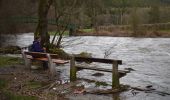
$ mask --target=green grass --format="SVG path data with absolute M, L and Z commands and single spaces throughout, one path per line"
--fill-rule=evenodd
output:
M 0 90 L 2 90 L 5 86 L 6 88 L 7 82 L 8 81 L 1 79 L 0 79 Z
M 37 97 L 29 96 L 25 96 L 13 94 L 10 92 L 6 92 L 2 93 L 4 94 L 7 99 L 8 97 L 8 100 L 38 100 L 38 98 Z
M 0 56 L 0 67 L 5 67 L 3 66 L 11 65 L 22 64 L 23 62 L 24 61 L 20 58 L 16 57 L 14 57 Z
M 88 33 L 90 32 L 94 32 L 94 29 L 81 29 L 81 31 Z
M 80 31 L 88 33 L 90 32 L 94 32 L 94 29 L 80 29 Z M 67 31 L 69 30 L 65 31 L 63 35 L 66 36 L 67 36 L 69 35 L 69 31 Z M 50 35 L 55 35 L 56 32 L 54 31 L 48 32 Z
M 97 82 L 99 81 L 95 82 L 96 87 L 103 86 L 107 86 L 109 85 L 105 82 Z
M 27 84 L 28 88 L 32 89 L 36 89 L 42 87 L 42 83 L 40 82 L 31 81 Z
M 158 30 L 158 32 L 170 32 L 170 30 Z
M 8 81 L 7 81 L 4 79 L 0 79 L 0 89 L 1 93 L 0 93 L 2 97 L 3 97 L 7 100 L 38 100 L 38 99 L 37 97 L 29 96 L 16 95 L 15 93 L 10 92 L 6 90 L 7 84 L 8 86 Z M 10 57 L 4 56 L 0 56 L 0 67 L 3 67 L 9 65 L 21 64 L 22 63 L 22 59 L 17 57 Z M 30 82 L 28 86 L 31 88 L 37 88 L 43 86 L 39 84 L 41 83 Z
M 38 100 L 38 98 L 36 97 L 31 96 L 27 96 L 17 95 L 12 93 L 8 91 L 5 90 L 7 89 L 5 89 L 8 83 L 6 80 L 0 79 L 0 86 L 1 96 L 4 95 L 2 96 L 6 98 L 6 100 Z M 1 98 L 1 97 L 0 96 L 0 98 Z

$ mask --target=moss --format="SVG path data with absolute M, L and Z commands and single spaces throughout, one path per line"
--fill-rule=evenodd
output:
M 38 100 L 38 98 L 37 97 L 29 96 L 25 96 L 13 94 L 10 92 L 4 92 L 3 95 L 5 96 L 6 100 Z
M 54 48 L 49 50 L 51 52 L 49 53 L 58 54 L 60 58 L 67 59 L 71 58 L 70 57 L 69 54 L 68 54 L 62 49 L 57 48 Z
M 97 82 L 99 81 L 95 82 L 96 87 L 103 86 L 107 86 L 109 85 L 105 82 Z
M 42 87 L 42 83 L 41 82 L 31 81 L 29 83 L 28 81 L 27 87 L 31 89 L 34 89 Z
M 63 34 L 64 36 L 68 36 L 69 35 L 69 31 L 65 31 Z M 51 35 L 55 35 L 57 33 L 53 31 L 52 32 L 48 32 L 50 36 Z
M 21 48 L 17 46 L 6 46 L 8 47 L 0 48 L 0 53 L 9 54 L 20 54 L 21 52 Z
M 94 29 L 82 29 L 79 31 L 87 32 L 85 33 L 94 32 Z
M 2 79 L 0 79 L 0 90 L 1 90 L 6 87 L 7 83 L 7 81 Z
M 76 56 L 83 57 L 92 57 L 92 54 L 90 53 L 85 52 L 82 52 Z
M 77 54 L 74 56 L 81 57 L 87 57 L 91 58 L 92 56 L 92 54 L 90 53 L 84 52 L 79 53 L 81 54 Z M 89 61 L 85 61 L 85 63 L 89 63 L 88 64 L 93 62 Z
M 0 67 L 1 67 L 5 66 L 10 65 L 23 64 L 23 60 L 21 58 L 15 57 L 14 57 L 0 56 Z

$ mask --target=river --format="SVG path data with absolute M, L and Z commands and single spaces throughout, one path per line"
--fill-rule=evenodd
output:
M 149 85 L 152 85 L 155 90 L 170 93 L 170 38 L 138 38 L 116 37 L 102 37 L 86 36 L 84 37 L 65 37 L 63 40 L 63 47 L 66 52 L 70 53 L 77 54 L 81 52 L 85 52 L 92 53 L 92 56 L 102 58 L 108 54 L 107 58 L 113 59 L 117 59 L 122 60 L 123 64 L 119 66 L 119 69 L 130 68 L 135 70 L 120 79 L 121 84 L 129 85 L 135 87 L 139 87 L 144 88 Z M 170 100 L 170 95 L 163 96 L 156 93 L 150 93 L 140 92 L 135 94 L 131 91 L 127 91 L 119 94 L 120 100 Z M 21 34 L 14 36 L 10 36 L 11 38 L 3 43 L 3 45 L 17 45 L 22 47 L 27 46 L 32 43 L 33 37 L 33 33 L 24 33 L 26 34 Z M 78 73 L 78 77 L 83 78 L 92 79 L 106 82 L 111 84 L 111 73 L 104 73 L 104 76 L 99 77 L 91 76 L 97 71 L 84 70 L 79 72 Z M 56 67 L 61 73 L 60 78 L 65 80 L 69 79 L 69 64 L 64 65 L 66 66 Z M 95 96 L 95 100 L 100 100 L 104 99 L 109 100 L 115 100 L 109 95 L 84 95 L 88 98 L 82 100 L 92 100 L 93 100 Z M 99 67 L 106 68 L 111 68 L 111 65 L 99 64 L 95 64 Z M 94 88 L 94 86 L 87 83 L 82 83 L 87 88 Z M 81 98 L 81 96 L 74 97 L 70 97 L 70 99 L 80 100 L 77 98 Z M 111 88 L 109 87 L 101 87 L 104 88 Z M 93 97 L 93 99 L 90 98 Z

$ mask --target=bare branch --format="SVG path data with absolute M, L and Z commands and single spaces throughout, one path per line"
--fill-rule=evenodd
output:
M 111 47 L 106 50 L 105 50 L 104 54 L 104 58 L 108 58 L 110 54 L 111 56 L 112 52 L 112 51 L 115 46 L 116 45 L 112 45 Z

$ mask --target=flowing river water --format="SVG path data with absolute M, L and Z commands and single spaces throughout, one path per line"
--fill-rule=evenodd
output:
M 92 53 L 92 56 L 102 58 L 107 55 L 107 58 L 113 59 L 117 59 L 122 60 L 123 64 L 119 65 L 119 69 L 130 68 L 134 69 L 136 71 L 132 71 L 125 76 L 120 79 L 121 84 L 129 85 L 135 87 L 139 87 L 144 88 L 151 84 L 156 91 L 160 91 L 170 93 L 170 38 L 138 38 L 116 37 L 98 37 L 86 36 L 84 37 L 65 37 L 63 40 L 63 47 L 66 52 L 76 54 L 84 52 Z M 163 96 L 157 93 L 151 93 L 139 92 L 131 93 L 134 91 L 127 91 L 119 94 L 119 99 L 122 100 L 170 100 L 170 95 Z M 14 36 L 10 36 L 11 38 L 3 43 L 3 45 L 17 45 L 22 47 L 27 46 L 32 43 L 33 39 L 33 33 L 27 33 Z M 97 71 L 83 70 L 78 73 L 78 77 L 82 78 L 93 79 L 99 81 L 103 81 L 111 84 L 111 73 L 104 73 L 104 76 L 99 77 L 91 76 Z M 83 95 L 84 99 L 82 99 L 82 95 L 70 97 L 71 100 L 73 99 L 78 100 L 81 98 L 81 100 L 115 100 L 111 95 Z M 65 64 L 67 65 L 57 67 L 57 70 L 61 72 L 60 78 L 65 80 L 69 79 L 69 64 Z M 107 68 L 111 68 L 111 65 L 103 64 L 98 64 L 97 63 L 98 67 Z M 87 88 L 94 88 L 93 84 L 90 85 L 86 83 L 82 83 Z M 110 87 L 101 87 L 104 88 L 112 88 Z

